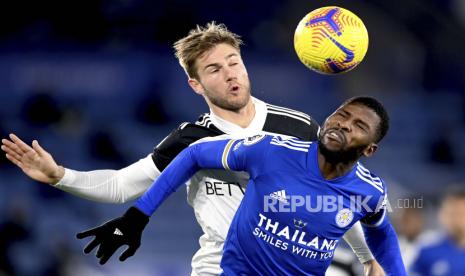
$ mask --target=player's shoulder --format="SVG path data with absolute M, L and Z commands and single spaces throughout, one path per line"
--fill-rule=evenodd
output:
M 228 144 L 235 145 L 234 149 L 236 149 L 242 146 L 251 146 L 256 144 L 260 144 L 261 146 L 269 144 L 263 141 L 269 141 L 272 136 L 264 133 L 259 133 L 257 134 L 248 136 L 244 136 L 240 134 L 239 135 L 235 134 L 224 134 L 216 136 L 204 137 L 191 144 L 192 145 L 208 142 L 219 141 L 223 140 L 228 142 Z
M 234 148 L 238 148 L 242 146 L 249 147 L 259 148 L 263 149 L 268 148 L 272 151 L 276 153 L 297 152 L 308 152 L 309 149 L 312 142 L 306 141 L 301 140 L 292 136 L 272 134 L 264 132 L 261 132 L 254 135 L 249 136 L 241 138 L 236 137 L 232 135 L 224 135 L 218 136 L 213 139 L 231 139 L 239 141 L 236 143 Z M 212 140 L 212 137 L 207 139 L 202 139 L 202 141 L 207 141 Z
M 297 138 L 285 135 L 268 135 L 269 144 L 274 148 L 278 150 L 281 150 L 285 152 L 290 151 L 305 152 L 306 154 L 309 150 L 309 149 L 313 142 L 309 141 L 305 141 Z
M 207 127 L 207 128 L 213 126 L 209 113 L 204 113 L 200 114 L 196 121 L 193 123 L 198 126 Z
M 214 136 L 210 136 L 204 137 L 194 142 L 189 146 L 192 146 L 198 144 L 207 142 L 211 142 L 225 140 L 229 140 L 233 141 L 235 137 L 229 134 L 220 134 L 222 135 Z
M 280 117 L 297 120 L 299 120 L 309 124 L 312 123 L 313 119 L 310 115 L 304 112 L 289 108 L 271 104 L 267 103 L 264 104 L 266 104 L 267 112 L 270 114 L 274 114 Z
M 192 122 L 184 122 L 179 125 L 176 130 L 184 135 L 192 135 L 197 137 L 208 136 L 215 136 L 225 134 L 210 122 L 210 114 L 205 113 L 200 115 L 196 121 Z
M 384 181 L 378 176 L 365 167 L 361 162 L 357 162 L 356 166 L 355 167 L 355 175 L 357 179 L 362 185 L 366 185 L 366 187 L 370 189 L 373 188 L 377 191 L 382 195 L 386 194 L 387 188 Z
M 272 133 L 283 134 L 307 140 L 312 140 L 316 139 L 319 128 L 319 124 L 309 115 L 303 112 L 288 108 L 270 104 L 266 103 L 267 117 L 264 125 L 263 130 Z

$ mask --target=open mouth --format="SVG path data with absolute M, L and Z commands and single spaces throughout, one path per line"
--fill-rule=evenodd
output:
M 343 142 L 344 144 L 346 140 L 344 135 L 338 130 L 330 130 L 326 132 L 326 135 L 328 138 L 329 139 L 336 141 L 342 144 Z
M 230 87 L 230 91 L 231 91 L 235 92 L 239 90 L 239 86 L 238 85 L 234 85 Z

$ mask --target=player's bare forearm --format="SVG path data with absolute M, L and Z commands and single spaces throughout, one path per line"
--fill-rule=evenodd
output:
M 1 148 L 6 154 L 7 159 L 17 166 L 27 175 L 31 178 L 37 181 L 53 185 L 59 182 L 59 181 L 64 175 L 64 167 L 57 165 L 51 154 L 46 151 L 39 144 L 35 139 L 30 146 L 27 144 L 14 134 L 10 134 L 8 139 L 2 139 L 2 144 Z
M 384 270 L 383 270 L 381 266 L 377 261 L 373 259 L 368 261 L 363 264 L 365 276 L 385 276 Z

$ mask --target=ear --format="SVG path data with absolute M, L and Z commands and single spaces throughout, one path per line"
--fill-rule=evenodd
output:
M 363 155 L 366 157 L 371 157 L 376 151 L 378 147 L 379 146 L 375 143 L 372 143 L 366 147 L 363 151 Z
M 203 85 L 197 80 L 193 78 L 189 78 L 188 81 L 188 83 L 190 86 L 195 92 L 196 93 L 200 95 L 203 95 L 204 91 Z

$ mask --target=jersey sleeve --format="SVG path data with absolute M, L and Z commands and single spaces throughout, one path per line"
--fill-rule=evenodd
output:
M 251 178 L 255 178 L 261 171 L 264 166 L 270 143 L 271 136 L 258 134 L 253 136 L 238 140 L 232 140 L 229 147 L 226 147 L 222 158 L 223 162 L 223 167 L 228 170 L 241 171 L 247 171 Z
M 364 230 L 366 241 L 369 247 L 376 259 L 383 268 L 387 275 L 398 275 L 400 276 L 407 275 L 406 270 L 401 255 L 397 236 L 395 231 L 389 220 L 387 215 L 389 204 L 387 197 L 387 190 L 385 184 L 383 183 L 384 194 L 377 200 L 376 209 L 361 220 Z
M 221 131 L 214 129 L 205 127 L 192 123 L 182 123 L 178 128 L 173 131 L 156 146 L 152 154 L 152 158 L 155 165 L 159 171 L 164 170 L 168 165 L 182 150 L 186 148 L 191 144 L 203 138 L 217 136 L 223 134 Z
M 93 201 L 109 203 L 124 203 L 137 198 L 145 192 L 151 184 L 160 174 L 152 159 L 150 153 L 148 156 L 124 168 L 117 170 L 111 170 L 107 169 L 88 171 L 79 171 L 65 168 L 65 173 L 63 177 L 54 187 L 74 195 Z

